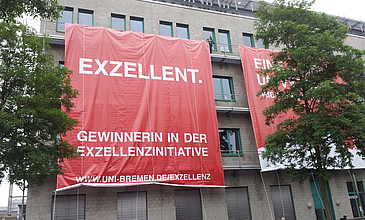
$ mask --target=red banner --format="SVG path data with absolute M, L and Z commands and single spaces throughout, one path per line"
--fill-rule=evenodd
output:
M 245 82 L 247 94 L 250 110 L 256 141 L 257 147 L 259 149 L 264 147 L 264 142 L 267 135 L 274 133 L 275 129 L 275 124 L 270 126 L 265 125 L 265 118 L 263 115 L 263 110 L 267 107 L 271 106 L 275 97 L 275 93 L 270 92 L 261 96 L 257 96 L 257 95 L 261 89 L 261 86 L 266 84 L 270 78 L 261 76 L 257 71 L 261 69 L 267 69 L 272 67 L 272 59 L 270 55 L 272 53 L 277 53 L 278 51 L 271 50 L 258 48 L 248 47 L 239 46 L 240 53 L 244 75 Z M 290 86 L 290 82 L 286 82 L 282 84 L 284 88 Z
M 66 25 L 65 65 L 73 71 L 72 85 L 80 91 L 75 103 L 76 108 L 68 115 L 79 120 L 79 125 L 72 131 L 68 133 L 66 139 L 78 148 L 79 157 L 74 160 L 67 160 L 63 163 L 65 175 L 58 175 L 57 188 L 61 190 L 82 185 L 97 186 L 117 186 L 154 183 L 190 186 L 224 186 L 224 181 L 213 90 L 209 46 L 207 42 L 181 39 L 126 31 L 126 32 L 103 28 L 77 25 Z
M 288 118 L 293 116 L 292 112 L 282 115 L 274 120 L 274 123 L 269 126 L 265 125 L 265 118 L 263 114 L 264 109 L 272 105 L 275 95 L 273 92 L 269 92 L 260 96 L 257 95 L 261 89 L 261 86 L 266 84 L 270 78 L 261 76 L 257 71 L 261 69 L 267 69 L 272 67 L 272 59 L 270 55 L 279 51 L 241 46 L 239 48 L 242 64 L 247 94 L 256 142 L 259 154 L 261 169 L 265 171 L 282 168 L 285 166 L 281 165 L 271 165 L 261 157 L 260 153 L 265 150 L 264 142 L 267 135 L 274 133 L 276 125 Z M 353 160 L 353 165 L 357 168 L 365 168 L 365 163 L 361 157 L 356 154 L 356 148 L 352 148 L 348 150 L 354 155 Z M 287 88 L 294 82 L 287 81 L 285 82 L 281 82 L 279 86 L 281 90 Z M 335 154 L 334 149 L 333 149 L 331 154 Z

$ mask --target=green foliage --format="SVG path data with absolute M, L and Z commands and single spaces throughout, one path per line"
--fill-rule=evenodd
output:
M 54 65 L 53 53 L 45 53 L 48 43 L 48 39 L 44 37 L 37 37 L 36 33 L 28 27 L 18 23 L 8 22 L 0 22 L 0 135 L 0 181 L 7 172 L 10 182 L 23 186 L 23 180 L 33 183 L 43 184 L 49 175 L 61 173 L 61 168 L 56 161 L 75 157 L 75 147 L 63 140 L 58 140 L 60 135 L 65 135 L 67 131 L 77 124 L 77 120 L 68 117 L 67 113 L 61 110 L 61 103 L 68 112 L 73 106 L 72 100 L 79 93 L 71 87 L 70 80 L 71 71 Z
M 365 108 L 364 104 L 365 88 L 364 78 L 365 73 L 364 52 L 345 45 L 344 41 L 347 37 L 347 28 L 332 17 L 308 10 L 313 3 L 303 0 L 294 0 L 288 2 L 284 0 L 276 0 L 273 7 L 268 7 L 264 2 L 260 2 L 260 8 L 256 15 L 259 19 L 255 24 L 257 38 L 263 39 L 265 45 L 272 45 L 282 48 L 278 54 L 273 56 L 273 68 L 266 70 L 262 70 L 260 74 L 271 77 L 269 83 L 263 86 L 261 91 L 258 95 L 272 90 L 276 95 L 273 105 L 265 109 L 266 124 L 270 125 L 274 120 L 288 113 L 293 113 L 294 116 L 278 124 L 274 133 L 267 136 L 265 144 L 267 150 L 261 155 L 273 164 L 279 163 L 284 165 L 293 178 L 298 178 L 302 180 L 307 177 L 306 168 L 317 168 L 319 180 L 325 182 L 331 178 L 327 169 L 353 167 L 352 160 L 353 156 L 348 149 L 354 142 L 358 155 L 365 157 Z M 293 83 L 290 87 L 280 87 L 281 83 L 289 81 Z
M 15 18 L 20 17 L 24 14 L 30 16 L 36 17 L 38 16 L 44 18 L 53 19 L 57 19 L 59 16 L 59 12 L 62 8 L 58 5 L 57 0 L 0 0 L 0 19 L 4 21 L 13 21 Z

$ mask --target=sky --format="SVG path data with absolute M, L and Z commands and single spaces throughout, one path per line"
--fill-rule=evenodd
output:
M 323 12 L 330 15 L 338 16 L 365 22 L 365 15 L 364 11 L 365 7 L 365 0 L 317 0 L 312 8 L 314 11 Z M 4 180 L 0 186 L 0 207 L 7 206 L 7 200 L 9 193 L 9 184 Z M 16 187 L 14 187 L 13 196 L 22 196 L 22 191 Z M 268 0 L 269 2 L 273 2 L 273 0 Z
M 365 24 L 365 15 L 364 11 L 365 5 L 365 0 L 316 0 L 315 4 L 312 7 L 313 10 L 319 12 L 323 12 L 330 15 L 338 16 L 347 18 L 360 21 L 364 21 Z M 271 2 L 275 1 L 273 0 L 267 0 L 265 1 Z

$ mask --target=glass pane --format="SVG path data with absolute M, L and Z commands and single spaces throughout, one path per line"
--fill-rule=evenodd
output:
M 264 43 L 263 45 L 263 40 L 261 39 L 259 39 L 257 40 L 258 48 L 265 48 Z
M 222 85 L 223 89 L 224 99 L 232 100 L 230 99 L 232 99 L 231 94 L 232 94 L 231 89 L 230 83 L 229 79 L 221 79 L 222 81 Z
M 186 27 L 180 27 L 178 26 L 176 27 L 177 31 L 177 37 L 179 37 L 184 39 L 188 39 L 189 38 L 188 35 L 188 28 Z
M 125 30 L 125 19 L 121 17 L 112 16 L 111 21 L 111 27 L 112 29 L 121 30 Z
M 132 20 L 132 18 L 130 22 L 131 28 L 130 26 L 131 31 L 142 33 L 143 33 L 143 21 L 141 20 Z
M 172 37 L 172 26 L 168 24 L 160 24 L 160 35 L 165 36 Z
M 243 37 L 244 46 L 247 46 L 252 47 L 252 39 L 251 41 L 252 37 L 251 36 L 245 35 Z
M 229 153 L 229 144 L 227 135 L 227 131 L 225 130 L 220 129 L 219 131 L 220 143 L 221 152 L 224 153 Z
M 229 130 L 230 146 L 231 152 L 229 153 L 239 153 L 239 147 L 237 145 L 238 141 L 237 140 L 237 136 L 236 132 L 238 131 L 230 130 Z
M 93 26 L 93 14 L 91 13 L 79 12 L 79 24 L 83 25 L 92 26 Z
M 229 45 L 228 37 L 228 33 L 219 33 L 219 40 L 220 46 L 220 50 L 224 52 L 228 52 L 230 51 L 229 48 L 228 43 Z
M 208 40 L 211 35 L 214 39 L 213 34 L 213 32 L 209 30 L 203 30 L 203 34 L 204 40 Z
M 65 31 L 65 23 L 70 23 L 74 22 L 72 20 L 73 15 L 72 17 L 73 11 L 71 10 L 66 10 L 66 9 L 62 12 L 61 13 L 61 17 L 58 18 L 57 29 L 57 31 Z
M 215 99 L 223 99 L 221 84 L 221 79 L 219 78 L 213 78 L 213 79 L 214 95 Z

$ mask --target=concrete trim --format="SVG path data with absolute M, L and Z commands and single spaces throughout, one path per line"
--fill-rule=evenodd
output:
M 228 16 L 244 18 L 252 20 L 258 20 L 257 18 L 253 17 L 245 16 L 241 15 L 237 15 L 228 13 L 213 11 L 208 10 L 204 9 L 188 7 L 189 6 L 177 5 L 163 2 L 159 2 L 151 0 L 137 0 L 139 1 L 151 3 L 163 5 L 174 7 L 182 8 L 187 9 L 201 11 L 211 13 L 224 15 L 228 15 Z

